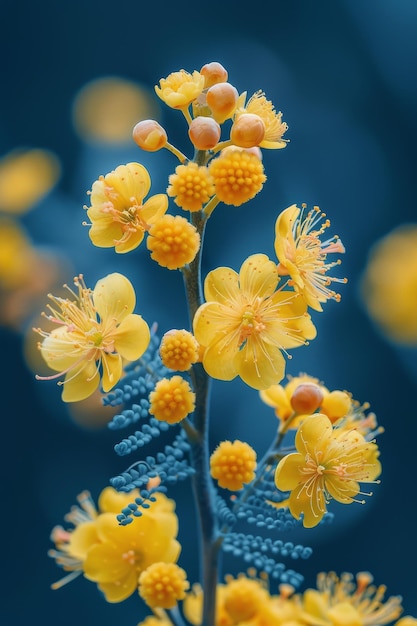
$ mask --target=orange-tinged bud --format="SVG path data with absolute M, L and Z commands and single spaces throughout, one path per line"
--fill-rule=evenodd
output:
M 215 147 L 220 139 L 221 130 L 219 125 L 212 117 L 198 116 L 190 124 L 188 133 L 191 141 L 197 150 L 209 150 Z
M 261 118 L 257 114 L 244 113 L 239 116 L 234 123 L 231 129 L 230 138 L 234 145 L 245 148 L 251 148 L 260 144 L 264 138 L 265 132 L 265 125 Z
M 290 399 L 291 405 L 294 411 L 299 414 L 305 414 L 309 415 L 315 412 L 320 406 L 323 400 L 323 394 L 319 386 L 314 383 L 305 382 L 299 385 L 295 390 Z
M 215 84 L 222 82 L 226 82 L 228 78 L 228 73 L 226 69 L 218 62 L 211 62 L 206 64 L 201 68 L 200 73 L 204 76 L 205 80 L 205 88 L 208 88 Z
M 206 96 L 206 103 L 210 108 L 214 117 L 217 122 L 221 123 L 232 116 L 236 108 L 238 99 L 238 92 L 234 86 L 227 82 L 221 82 L 214 85 L 208 89 Z
M 137 123 L 134 128 L 132 133 L 135 143 L 144 150 L 152 152 L 157 151 L 164 147 L 167 142 L 167 134 L 163 127 L 155 120 L 144 120 Z

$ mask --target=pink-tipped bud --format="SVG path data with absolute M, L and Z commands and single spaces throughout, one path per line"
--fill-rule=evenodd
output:
M 197 150 L 209 150 L 215 147 L 220 139 L 221 131 L 219 124 L 212 118 L 203 116 L 198 116 L 190 124 L 188 133 L 191 141 Z
M 315 412 L 320 407 L 323 400 L 323 394 L 318 384 L 306 382 L 307 383 L 302 383 L 297 387 L 292 395 L 290 402 L 293 409 L 296 413 L 309 415 Z
M 143 120 L 136 124 L 133 130 L 133 139 L 138 146 L 144 150 L 152 152 L 157 151 L 164 147 L 167 142 L 167 134 L 163 127 L 155 120 Z
M 204 76 L 205 80 L 205 88 L 208 88 L 215 84 L 222 82 L 226 82 L 228 78 L 228 73 L 226 69 L 218 62 L 211 62 L 206 64 L 201 68 L 200 73 Z
M 245 148 L 251 148 L 260 144 L 265 136 L 265 125 L 261 118 L 257 114 L 243 113 L 235 121 L 231 129 L 230 138 L 234 145 Z
M 206 96 L 206 102 L 212 112 L 213 116 L 218 123 L 221 123 L 232 116 L 236 108 L 238 99 L 238 92 L 234 86 L 227 82 L 223 82 L 212 85 L 208 90 Z

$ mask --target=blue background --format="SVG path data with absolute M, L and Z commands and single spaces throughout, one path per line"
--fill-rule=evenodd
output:
M 323 380 L 329 388 L 349 389 L 357 400 L 370 402 L 386 432 L 379 439 L 383 469 L 382 482 L 365 506 L 340 507 L 333 525 L 287 536 L 315 548 L 309 561 L 289 563 L 312 585 L 319 570 L 372 571 L 377 583 L 386 583 L 389 595 L 403 594 L 405 613 L 417 615 L 415 514 L 416 504 L 415 478 L 417 365 L 415 349 L 402 349 L 386 341 L 368 319 L 359 296 L 359 283 L 371 244 L 398 224 L 416 221 L 415 188 L 417 117 L 416 113 L 417 5 L 414 0 L 306 0 L 244 5 L 214 1 L 205 6 L 193 3 L 74 0 L 70 3 L 3 0 L 0 39 L 2 74 L 0 85 L 0 155 L 20 146 L 48 148 L 58 154 L 64 170 L 58 188 L 23 220 L 38 245 L 58 247 L 72 258 L 76 273 L 83 272 L 91 285 L 108 271 L 123 271 L 139 285 L 138 309 L 148 321 L 158 320 L 161 331 L 187 324 L 185 308 L 178 304 L 182 288 L 181 277 L 150 265 L 144 249 L 125 259 L 103 250 L 93 250 L 81 225 L 85 192 L 97 176 L 128 160 L 142 160 L 150 169 L 154 189 L 163 189 L 167 175 L 175 164 L 173 158 L 141 154 L 135 146 L 97 149 L 82 143 L 71 125 L 71 104 L 77 91 L 93 78 L 114 74 L 152 87 L 160 78 L 182 67 L 190 71 L 216 59 L 229 70 L 229 80 L 241 91 L 263 89 L 287 120 L 291 142 L 285 151 L 264 154 L 268 183 L 251 205 L 217 209 L 209 223 L 204 260 L 205 271 L 224 263 L 238 268 L 245 257 L 254 252 L 273 254 L 273 226 L 277 213 L 292 203 L 317 204 L 327 213 L 347 248 L 342 273 L 349 278 L 340 305 L 330 301 L 323 315 L 314 317 L 320 334 L 310 347 L 297 350 L 287 369 L 291 375 L 303 370 Z M 2 572 L 0 623 L 4 626 L 22 626 L 35 621 L 44 625 L 137 624 L 143 609 L 136 596 L 119 605 L 106 604 L 93 585 L 81 579 L 54 593 L 48 587 L 61 573 L 47 554 L 50 529 L 60 522 L 80 491 L 89 488 L 95 498 L 111 477 L 126 468 L 125 460 L 117 458 L 112 449 L 118 437 L 104 429 L 81 429 L 69 417 L 53 384 L 35 382 L 22 357 L 22 335 L 0 328 L 2 352 L 1 396 L 2 400 L 1 508 Z M 270 409 L 260 403 L 256 393 L 237 382 L 214 384 L 212 444 L 223 438 L 245 437 L 261 452 L 276 426 Z M 189 492 L 181 487 L 171 493 L 177 498 L 184 548 L 182 564 L 195 576 L 192 559 L 194 536 Z M 172 143 L 181 143 L 185 129 L 179 124 L 171 132 Z M 168 110 L 165 124 L 178 123 Z M 237 573 L 241 564 L 232 561 L 230 569 Z

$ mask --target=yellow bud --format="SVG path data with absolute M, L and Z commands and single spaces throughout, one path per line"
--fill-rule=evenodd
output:
M 336 390 L 326 395 L 323 400 L 321 407 L 321 412 L 327 415 L 332 422 L 346 415 L 351 407 L 351 398 L 347 392 Z
M 204 76 L 205 80 L 205 88 L 208 88 L 215 84 L 222 82 L 226 82 L 228 77 L 228 72 L 220 63 L 216 62 L 211 62 L 206 64 L 201 68 L 200 73 Z
M 227 82 L 221 82 L 216 84 L 215 84 L 208 89 L 206 96 L 206 103 L 210 108 L 214 117 L 217 122 L 221 123 L 232 116 L 236 108 L 238 99 L 238 93 L 235 87 Z
M 165 130 L 159 123 L 154 120 L 143 120 L 136 124 L 132 133 L 135 143 L 144 150 L 152 152 L 157 151 L 164 147 L 167 142 L 167 135 Z
M 202 116 L 198 116 L 190 124 L 188 133 L 191 141 L 197 150 L 209 150 L 216 146 L 220 138 L 221 132 L 220 126 L 213 118 Z
M 314 383 L 305 382 L 297 386 L 291 397 L 291 405 L 295 412 L 299 414 L 305 414 L 309 415 L 315 412 L 321 404 L 323 400 L 323 394 L 319 386 Z
M 234 123 L 231 129 L 230 138 L 234 145 L 245 148 L 251 148 L 260 144 L 264 138 L 265 132 L 265 125 L 261 118 L 255 114 L 245 113 L 240 115 Z

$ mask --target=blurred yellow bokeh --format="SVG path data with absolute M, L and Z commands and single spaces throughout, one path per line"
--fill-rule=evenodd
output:
M 10 152 L 0 159 L 0 211 L 12 214 L 22 214 L 34 207 L 55 185 L 60 177 L 61 169 L 58 157 L 50 151 L 39 149 L 26 149 L 20 148 Z
M 131 81 L 118 77 L 104 77 L 90 81 L 76 95 L 73 106 L 73 122 L 78 135 L 85 141 L 115 144 L 127 143 L 132 140 L 132 131 L 135 124 L 139 121 L 151 118 L 156 120 L 159 115 L 159 104 L 155 95 L 148 88 Z
M 383 334 L 393 342 L 404 345 L 417 345 L 417 224 L 403 224 L 375 243 L 370 252 L 361 282 L 361 295 L 369 315 Z

